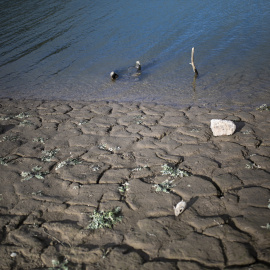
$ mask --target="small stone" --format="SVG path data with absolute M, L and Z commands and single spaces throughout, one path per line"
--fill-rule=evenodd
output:
M 211 124 L 210 126 L 214 136 L 232 135 L 235 131 L 236 130 L 236 126 L 233 121 L 229 120 L 213 119 L 211 120 Z
M 9 255 L 12 257 L 16 257 L 17 255 L 17 253 L 15 252 L 13 252 Z
M 185 209 L 187 204 L 186 203 L 185 201 L 181 200 L 177 205 L 173 207 L 175 215 L 176 216 L 180 215 Z

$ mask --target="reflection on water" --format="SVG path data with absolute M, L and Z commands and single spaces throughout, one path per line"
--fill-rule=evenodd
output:
M 70 0 L 66 1 L 44 0 L 35 0 L 15 1 L 2 0 L 0 12 L 0 97 L 89 100 L 148 101 L 174 105 L 199 104 L 219 105 L 228 107 L 247 106 L 256 106 L 270 101 L 270 52 L 269 48 L 270 38 L 270 4 L 269 0 L 247 1 L 203 1 L 155 0 L 143 1 L 120 0 L 113 3 L 107 0 L 101 1 Z M 142 75 L 138 78 L 128 75 L 128 67 L 133 66 L 138 59 L 142 65 Z M 194 74 L 190 65 L 190 53 L 193 46 L 195 47 L 195 62 L 200 75 L 194 79 Z M 121 75 L 115 83 L 111 81 L 109 75 L 113 69 Z

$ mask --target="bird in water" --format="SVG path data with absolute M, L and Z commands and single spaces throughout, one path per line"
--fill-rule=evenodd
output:
M 132 66 L 128 68 L 127 72 L 128 73 L 123 76 L 126 77 L 124 76 L 128 77 L 131 77 L 136 76 L 136 77 L 140 75 L 141 75 L 141 66 L 140 61 L 136 61 L 135 66 Z M 113 70 L 110 74 L 110 76 L 112 80 L 113 81 L 114 81 L 120 76 L 114 71 Z
M 135 68 L 136 66 L 137 71 L 141 71 L 141 65 L 139 61 L 136 61 Z
M 119 76 L 120 75 L 116 74 L 113 70 L 110 74 L 110 76 L 112 80 L 116 80 Z
M 141 75 L 141 66 L 140 61 L 136 61 L 135 66 L 132 66 L 128 68 L 128 75 L 132 77 L 134 76 L 136 77 L 140 75 Z

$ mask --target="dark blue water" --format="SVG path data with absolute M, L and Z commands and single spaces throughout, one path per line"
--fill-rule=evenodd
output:
M 164 1 L 158 0 L 139 1 L 123 0 L 113 1 L 63 0 L 0 0 L 0 97 L 46 99 L 89 100 L 143 101 L 174 105 L 196 104 L 201 105 L 208 104 L 227 107 L 252 107 L 270 102 L 270 0 L 189 1 L 171 0 Z M 138 60 L 142 63 L 142 74 L 135 78 L 127 70 Z M 191 47 L 195 47 L 195 63 L 200 75 L 195 80 L 190 61 Z M 116 83 L 110 80 L 109 75 L 112 70 L 116 70 L 120 76 Z

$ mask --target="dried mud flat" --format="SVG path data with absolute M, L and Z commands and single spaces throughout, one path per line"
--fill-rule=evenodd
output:
M 270 196 L 270 111 L 219 111 L 195 107 L 180 109 L 151 104 L 132 103 L 33 101 L 6 100 L 0 100 L 0 225 L 0 269 L 216 269 L 270 269 L 270 211 L 268 207 Z M 122 221 L 109 228 L 93 230 L 86 228 L 90 223 L 90 214 L 96 211 L 109 210 L 121 206 Z M 213 137 L 209 125 L 212 118 L 233 120 L 238 127 L 233 136 Z M 164 164 L 190 173 L 185 177 L 165 175 L 161 172 Z M 187 209 L 176 218 L 172 207 L 182 199 L 187 202 Z M 168 193 L 156 191 L 155 187 L 168 179 L 174 183 Z M 53 260 L 58 261 L 60 265 L 53 265 Z

